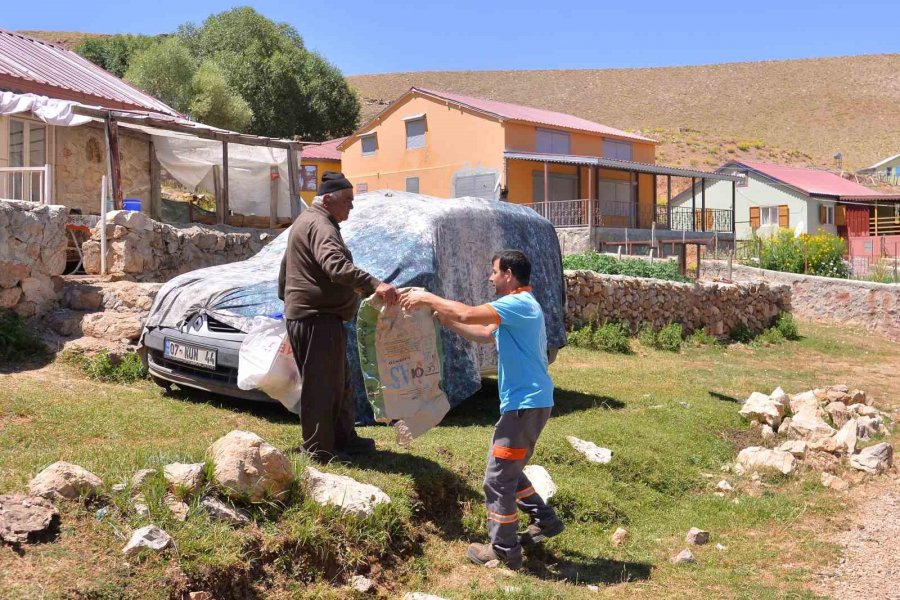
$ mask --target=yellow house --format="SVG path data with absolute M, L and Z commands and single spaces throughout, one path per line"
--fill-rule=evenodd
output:
M 315 145 L 305 145 L 299 157 L 300 195 L 307 205 L 311 204 L 315 196 L 322 174 L 327 171 L 341 171 L 341 153 L 338 149 L 339 145 L 348 138 L 341 137 Z

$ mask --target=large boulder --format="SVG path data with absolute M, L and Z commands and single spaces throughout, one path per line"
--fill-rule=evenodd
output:
M 256 502 L 268 497 L 278 499 L 286 496 L 295 478 L 290 462 L 283 453 L 252 432 L 235 430 L 221 438 L 209 447 L 207 454 L 214 464 L 214 473 L 215 483 L 226 489 L 233 498 Z
M 825 411 L 830 416 L 835 427 L 840 428 L 844 426 L 850 419 L 850 413 L 847 407 L 847 405 L 842 402 L 831 402 L 825 407 Z
M 786 474 L 790 474 L 795 470 L 797 463 L 795 457 L 789 452 L 778 450 L 773 450 L 762 447 L 753 446 L 744 449 L 738 454 L 737 461 L 737 465 L 740 471 L 767 470 L 774 470 Z
M 793 414 L 797 414 L 805 409 L 814 410 L 819 408 L 820 401 L 814 390 L 811 390 L 792 396 L 789 403 L 791 412 Z
M 874 474 L 878 474 L 887 470 L 892 466 L 893 456 L 893 448 L 891 443 L 883 442 L 872 446 L 865 448 L 855 455 L 851 456 L 850 461 L 850 465 L 855 469 Z
M 28 485 L 29 494 L 52 499 L 59 498 L 76 499 L 83 495 L 90 496 L 95 495 L 102 484 L 102 480 L 92 473 L 77 465 L 62 461 L 58 461 L 48 466 L 33 478 Z
M 81 322 L 81 327 L 84 334 L 91 337 L 112 341 L 128 340 L 132 341 L 139 339 L 143 326 L 143 320 L 140 314 L 104 311 L 85 315 Z
M 759 392 L 753 392 L 750 396 L 744 403 L 740 411 L 742 416 L 752 421 L 756 421 L 771 427 L 777 429 L 785 413 L 785 406 L 783 402 L 783 392 L 779 387 L 773 395 L 768 396 Z
M 349 477 L 322 472 L 312 467 L 307 467 L 303 476 L 308 496 L 316 502 L 323 505 L 330 505 L 339 507 L 343 512 L 361 517 L 365 517 L 373 514 L 376 506 L 383 503 L 390 503 L 390 499 L 382 490 L 375 486 L 358 482 Z
M 813 440 L 833 436 L 836 431 L 823 418 L 825 413 L 818 406 L 812 407 L 804 405 L 795 413 L 791 419 L 791 425 L 788 432 L 791 437 L 808 440 Z
M 12 544 L 33 543 L 43 540 L 52 535 L 59 525 L 59 515 L 57 510 L 50 501 L 42 497 L 36 496 L 29 496 L 19 493 L 0 496 L 0 541 Z

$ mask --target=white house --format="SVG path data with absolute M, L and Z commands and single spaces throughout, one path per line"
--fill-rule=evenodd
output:
M 878 181 L 882 181 L 894 185 L 900 185 L 900 153 L 882 160 L 877 163 L 859 171 L 859 174 L 872 176 Z
M 730 209 L 734 200 L 735 212 L 735 239 L 750 239 L 752 235 L 765 236 L 781 228 L 792 228 L 796 234 L 824 232 L 846 236 L 846 219 L 844 210 L 838 204 L 842 197 L 880 196 L 877 192 L 824 170 L 784 166 L 752 161 L 731 161 L 721 167 L 718 172 L 737 172 L 746 176 L 746 181 L 737 184 L 733 200 L 731 182 L 713 182 L 706 184 L 705 192 L 698 183 L 693 190 L 689 189 L 672 199 L 672 205 L 679 207 L 704 206 L 708 209 Z

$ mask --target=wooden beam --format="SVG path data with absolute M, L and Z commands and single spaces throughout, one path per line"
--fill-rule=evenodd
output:
M 107 146 L 108 160 L 108 165 L 111 179 L 112 195 L 115 210 L 121 210 L 123 203 L 123 196 L 121 184 L 121 177 L 120 158 L 118 138 L 118 129 L 116 120 L 110 117 L 105 120 L 105 130 Z
M 269 222 L 270 228 L 275 228 L 277 224 L 277 214 L 279 185 L 279 171 L 277 165 L 272 165 L 270 168 L 270 191 L 269 214 Z
M 731 221 L 732 219 L 731 229 L 732 233 L 736 235 L 736 182 L 732 182 L 732 214 Z
M 545 161 L 543 164 L 544 165 L 543 200 L 545 204 L 549 201 L 549 163 Z
M 218 221 L 220 224 L 224 223 L 229 211 L 229 178 L 228 155 L 228 142 L 223 140 L 222 145 L 223 158 L 222 169 L 223 176 L 222 185 L 221 215 Z
M 161 218 L 161 197 L 160 164 L 156 155 L 155 147 L 152 141 L 149 143 L 150 165 L 151 186 L 150 193 L 150 203 L 149 212 L 152 219 L 159 221 Z
M 696 231 L 696 178 L 692 176 L 691 181 L 691 189 L 692 209 L 690 229 L 692 231 Z
M 701 215 L 702 213 L 701 222 L 701 231 L 706 232 L 706 197 L 705 193 L 706 187 L 706 178 L 701 178 Z M 699 263 L 699 254 L 698 255 L 698 265 Z M 699 246 L 697 251 L 699 252 Z
M 288 151 L 288 168 L 289 182 L 290 206 L 291 216 L 292 222 L 300 214 L 302 201 L 299 192 L 299 172 L 297 152 L 301 149 L 293 145 Z
M 221 222 L 228 223 L 228 220 L 225 215 L 223 208 L 221 182 L 221 167 L 218 165 L 213 165 L 213 177 L 214 193 L 216 205 L 216 216 L 217 222 Z
M 671 231 L 672 227 L 672 196 L 671 175 L 667 175 L 667 213 L 668 227 Z

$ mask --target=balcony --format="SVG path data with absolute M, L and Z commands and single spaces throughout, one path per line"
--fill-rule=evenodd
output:
M 693 209 L 684 207 L 657 206 L 654 219 L 650 210 L 641 210 L 632 202 L 619 201 L 578 199 L 531 203 L 525 205 L 547 219 L 557 228 L 589 227 L 637 229 L 652 229 L 651 220 L 660 229 L 675 231 L 733 233 L 733 212 L 729 209 Z
M 52 177 L 50 164 L 38 167 L 0 167 L 0 198 L 5 199 L 29 201 L 41 204 L 47 203 L 51 198 L 51 187 Z

